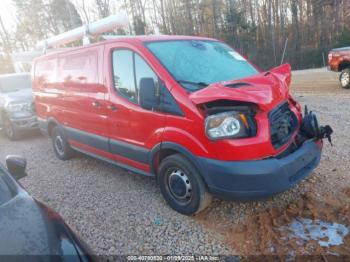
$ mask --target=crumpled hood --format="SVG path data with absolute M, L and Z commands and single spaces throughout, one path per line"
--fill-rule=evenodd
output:
M 205 88 L 195 92 L 188 97 L 196 104 L 201 104 L 217 100 L 230 100 L 255 103 L 264 111 L 268 111 L 275 107 L 275 106 L 288 98 L 289 94 L 289 86 L 291 79 L 291 68 L 289 64 L 285 64 L 278 67 L 274 68 L 268 72 L 261 73 L 257 75 L 232 81 L 229 81 L 214 83 Z

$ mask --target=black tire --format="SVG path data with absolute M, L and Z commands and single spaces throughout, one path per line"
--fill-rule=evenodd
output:
M 6 136 L 9 140 L 14 141 L 18 139 L 19 138 L 19 134 L 18 130 L 16 130 L 13 124 L 7 116 L 3 117 L 3 130 Z
M 165 158 L 160 164 L 158 171 L 158 181 L 162 195 L 170 206 L 171 207 L 178 212 L 187 215 L 193 215 L 205 209 L 211 203 L 211 196 L 201 176 L 193 164 L 180 154 L 175 154 Z
M 344 69 L 343 69 L 339 77 L 339 79 L 340 83 L 343 88 L 348 89 L 350 88 L 350 69 L 349 67 Z
M 51 135 L 54 151 L 57 157 L 62 160 L 67 160 L 71 159 L 74 155 L 74 151 L 70 146 L 67 139 L 65 134 L 62 128 L 58 126 L 55 126 L 52 130 Z

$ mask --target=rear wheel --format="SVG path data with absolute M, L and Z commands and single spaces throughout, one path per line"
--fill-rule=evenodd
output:
M 347 89 L 350 88 L 350 68 L 347 68 L 343 69 L 339 77 L 340 82 L 342 87 Z
M 187 215 L 193 215 L 205 209 L 211 203 L 211 197 L 202 178 L 197 170 L 190 161 L 179 154 L 175 154 L 165 158 L 161 163 L 158 170 L 158 180 L 163 197 L 172 208 L 180 213 Z
M 54 127 L 51 134 L 54 151 L 57 157 L 62 160 L 67 160 L 72 158 L 74 154 L 74 150 L 71 148 L 63 130 L 59 126 L 55 126 L 57 127 Z
M 12 141 L 17 140 L 19 137 L 18 131 L 15 128 L 13 124 L 8 117 L 4 117 L 4 124 L 3 122 L 4 128 L 4 132 L 7 137 Z

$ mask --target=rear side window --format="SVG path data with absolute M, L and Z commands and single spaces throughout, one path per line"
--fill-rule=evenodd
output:
M 56 82 L 56 59 L 49 59 L 51 60 L 46 60 L 38 61 L 35 67 L 35 78 L 41 83 L 52 83 Z
M 98 64 L 97 57 L 97 53 L 93 50 L 88 50 L 88 51 L 76 53 L 77 54 L 62 55 L 60 58 L 60 71 L 59 76 L 60 82 L 71 83 L 85 84 L 86 83 L 94 83 L 98 82 L 98 73 L 97 75 L 98 70 L 97 66 Z
M 138 95 L 140 86 L 140 82 L 142 78 L 153 78 L 156 85 L 158 84 L 158 78 L 156 74 L 142 57 L 135 53 L 129 50 L 117 50 L 113 52 L 113 61 L 114 83 L 115 87 L 119 92 L 122 95 L 126 97 L 133 102 L 138 103 Z

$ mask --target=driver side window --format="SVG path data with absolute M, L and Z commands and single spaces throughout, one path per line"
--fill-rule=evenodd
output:
M 133 52 L 128 50 L 117 50 L 113 52 L 113 77 L 115 87 L 121 95 L 127 98 L 133 102 L 138 102 L 137 96 L 137 92 L 135 84 L 133 60 L 134 58 Z
M 138 103 L 139 99 L 138 95 L 140 86 L 140 82 L 142 78 L 153 78 L 155 85 L 158 85 L 159 83 L 158 77 L 144 59 L 139 55 L 130 50 L 121 49 L 123 50 L 115 50 L 113 53 L 113 75 L 114 85 L 118 92 L 123 96 L 130 100 L 131 102 Z
M 157 86 L 159 85 L 159 81 L 157 76 L 151 68 L 142 57 L 141 57 L 137 54 L 135 54 L 135 72 L 137 89 L 139 90 L 140 88 L 140 82 L 142 78 L 153 78 L 156 87 Z

